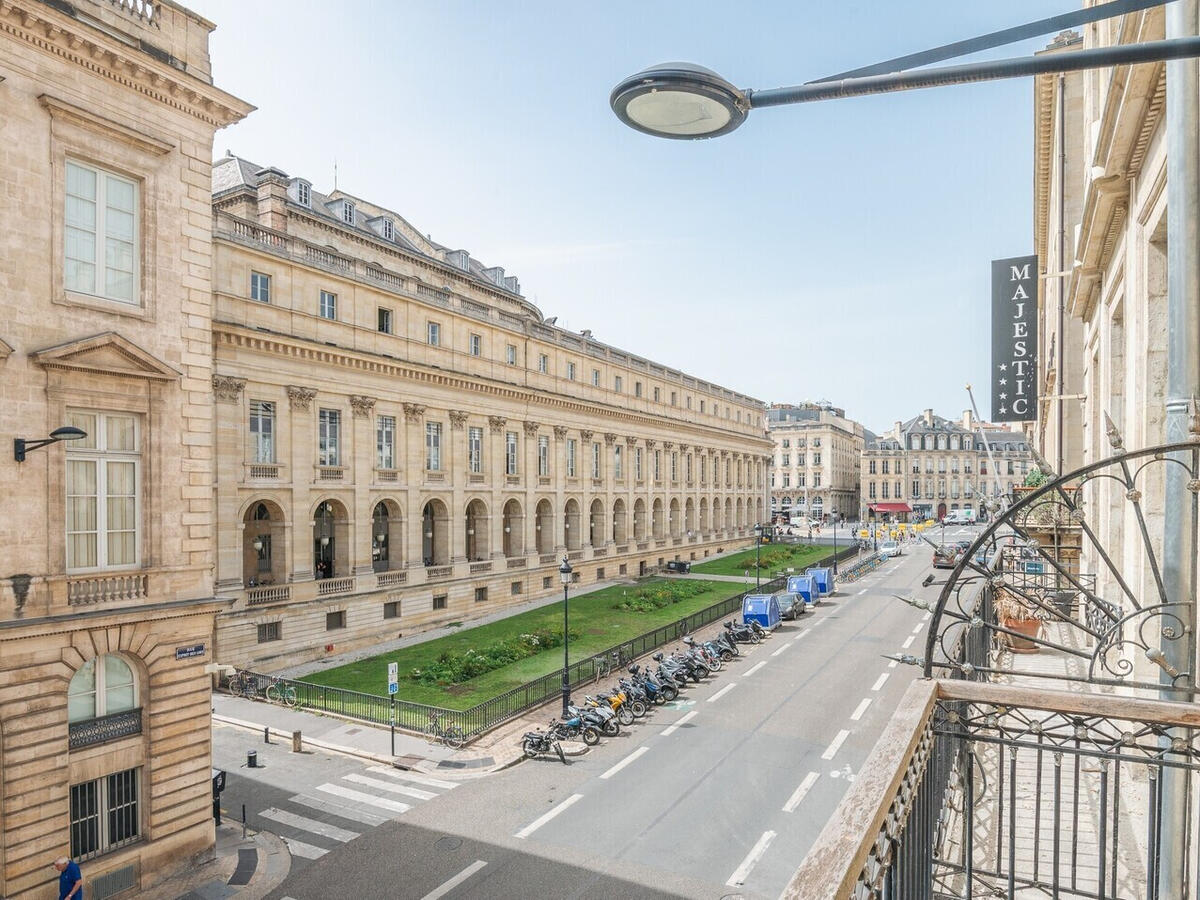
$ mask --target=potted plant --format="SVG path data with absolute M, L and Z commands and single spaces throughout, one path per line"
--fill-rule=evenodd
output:
M 998 623 L 1015 634 L 1005 634 L 1012 652 L 1038 653 L 1039 645 L 1034 641 L 1040 634 L 1042 622 L 1037 607 L 1027 599 L 1007 588 L 998 588 L 993 600 L 993 608 Z

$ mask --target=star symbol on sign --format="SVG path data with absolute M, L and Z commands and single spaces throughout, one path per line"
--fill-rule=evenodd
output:
M 1001 406 L 998 412 L 1002 415 L 1007 413 L 1007 409 L 1003 406 Z
M 1006 364 L 1001 363 L 997 368 L 1001 371 L 1006 371 L 1007 369 L 1007 364 Z
M 1005 385 L 1007 384 L 1007 380 L 1003 378 L 1002 378 L 998 380 L 998 384 L 1001 385 Z
M 1000 393 L 999 395 L 999 399 L 1003 400 L 1008 398 L 1006 393 Z

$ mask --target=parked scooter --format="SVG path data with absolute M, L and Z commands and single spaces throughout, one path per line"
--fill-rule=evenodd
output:
M 570 717 L 561 722 L 552 719 L 549 727 L 559 739 L 568 739 L 581 738 L 586 745 L 595 746 L 600 742 L 600 730 L 594 723 L 586 721 L 580 713 L 572 709 Z

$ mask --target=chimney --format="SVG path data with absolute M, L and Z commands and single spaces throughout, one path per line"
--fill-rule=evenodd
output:
M 964 410 L 962 420 L 963 427 L 968 431 L 972 431 L 974 427 L 972 412 L 971 410 Z
M 925 409 L 923 412 L 923 417 L 927 427 L 933 427 L 933 409 Z
M 897 440 L 901 440 L 902 434 L 902 422 L 897 419 L 894 423 L 893 434 Z
M 287 222 L 286 205 L 288 182 L 288 175 L 277 168 L 266 168 L 255 173 L 257 180 L 257 216 L 259 224 L 278 231 L 286 231 Z

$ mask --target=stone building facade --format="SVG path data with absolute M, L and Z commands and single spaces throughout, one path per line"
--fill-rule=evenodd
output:
M 8 438 L 35 441 L 66 425 L 83 430 L 86 437 L 28 448 L 23 463 L 6 451 L 0 462 L 0 536 L 7 551 L 0 575 L 0 897 L 57 897 L 53 860 L 62 854 L 84 860 L 88 897 L 125 885 L 143 891 L 174 866 L 212 847 L 209 661 L 217 601 L 213 588 L 212 292 L 211 149 L 214 131 L 248 114 L 250 107 L 213 86 L 207 49 L 212 24 L 174 4 L 109 0 L 72 0 L 71 5 L 17 0 L 0 4 L 1 218 L 6 224 L 0 345 L 0 396 Z
M 1025 435 L 975 420 L 968 410 L 959 421 L 948 420 L 928 410 L 906 422 L 896 422 L 888 432 L 867 438 L 861 465 L 861 518 L 886 517 L 900 521 L 939 520 L 950 512 L 973 507 L 981 518 L 986 515 L 985 500 L 1013 496 L 1013 488 L 1021 485 L 1034 464 Z
M 864 430 L 861 424 L 846 417 L 844 410 L 825 402 L 816 403 L 807 402 L 795 405 L 773 404 L 767 411 L 768 435 L 773 442 L 770 479 L 770 501 L 772 517 L 808 516 L 819 521 L 834 515 L 844 519 L 854 519 L 860 507 L 860 459 L 864 444 Z
M 215 324 L 218 592 L 235 600 L 218 621 L 216 642 L 222 663 L 270 668 L 369 644 L 443 623 L 462 620 L 559 590 L 558 565 L 566 554 L 580 584 L 637 575 L 674 559 L 693 560 L 746 540 L 764 513 L 768 450 L 761 402 L 559 327 L 522 296 L 516 277 L 433 242 L 393 211 L 343 192 L 321 193 L 307 180 L 229 156 L 214 164 Z

